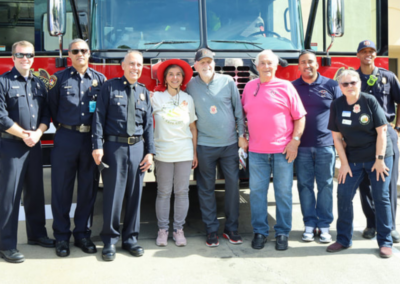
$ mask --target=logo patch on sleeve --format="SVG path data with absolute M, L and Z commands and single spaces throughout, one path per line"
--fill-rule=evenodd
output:
M 54 75 L 52 75 L 49 80 L 49 88 L 50 90 L 55 86 L 57 81 L 57 77 Z

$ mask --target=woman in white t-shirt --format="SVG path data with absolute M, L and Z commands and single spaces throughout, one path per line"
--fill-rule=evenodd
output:
M 172 59 L 161 63 L 158 67 L 157 72 L 157 77 L 160 84 L 156 87 L 156 91 L 152 97 L 153 114 L 155 121 L 154 139 L 156 151 L 155 160 L 157 182 L 158 186 L 156 204 L 156 213 L 159 228 L 158 235 L 156 242 L 157 246 L 166 246 L 168 238 L 170 206 L 170 199 L 173 188 L 175 198 L 174 209 L 173 238 L 177 246 L 185 246 L 187 242 L 183 232 L 183 228 L 189 207 L 189 200 L 188 195 L 191 170 L 197 167 L 197 157 L 196 153 L 197 139 L 196 117 L 194 105 L 192 97 L 183 91 L 193 74 L 192 69 L 189 64 L 184 61 L 176 59 Z

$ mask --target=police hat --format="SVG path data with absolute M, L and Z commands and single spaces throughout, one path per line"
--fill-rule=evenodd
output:
M 182 69 L 184 73 L 184 77 L 182 83 L 181 90 L 185 90 L 186 88 L 187 83 L 189 82 L 193 75 L 193 71 L 191 66 L 186 62 L 182 60 L 176 59 L 171 59 L 155 65 L 154 64 L 153 68 L 156 67 L 157 69 L 157 77 L 159 82 L 159 86 L 156 86 L 156 91 L 165 91 L 166 89 L 164 79 L 164 73 L 167 67 L 171 65 L 177 65 L 182 68 Z M 159 64 L 158 69 L 157 66 L 158 64 Z
M 375 50 L 376 52 L 376 47 L 374 43 L 375 42 L 373 42 L 369 40 L 365 40 L 361 42 L 360 41 L 357 51 L 357 53 L 361 51 L 362 49 L 367 48 L 371 48 Z
M 214 53 L 208 49 L 204 48 L 200 49 L 196 52 L 195 58 L 195 61 L 199 61 L 204 58 L 209 58 L 214 59 Z

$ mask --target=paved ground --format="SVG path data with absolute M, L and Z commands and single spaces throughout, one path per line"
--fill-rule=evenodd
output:
M 235 246 L 220 238 L 219 248 L 209 248 L 205 246 L 204 228 L 201 221 L 196 189 L 193 187 L 190 194 L 191 206 L 185 230 L 189 246 L 182 248 L 176 247 L 171 238 L 168 247 L 160 248 L 155 245 L 155 241 L 157 229 L 154 209 L 156 188 L 149 186 L 145 187 L 142 205 L 142 219 L 140 243 L 145 249 L 145 256 L 136 258 L 118 248 L 116 260 L 110 263 L 102 262 L 101 253 L 102 244 L 99 237 L 102 220 L 101 212 L 102 192 L 99 192 L 96 204 L 93 231 L 93 239 L 100 251 L 95 255 L 88 255 L 71 245 L 71 255 L 65 259 L 56 256 L 53 249 L 27 245 L 24 220 L 19 222 L 18 249 L 27 257 L 23 264 L 9 264 L 0 259 L 0 283 L 137 283 L 308 283 L 398 283 L 400 276 L 400 244 L 395 245 L 395 255 L 390 259 L 380 259 L 376 240 L 365 240 L 360 236 L 365 224 L 358 195 L 354 199 L 355 212 L 353 248 L 334 254 L 326 253 L 326 245 L 315 242 L 307 243 L 301 242 L 301 235 L 304 230 L 296 186 L 294 182 L 293 191 L 293 230 L 290 235 L 289 250 L 282 252 L 275 251 L 274 232 L 270 233 L 266 247 L 259 251 L 251 249 L 252 230 L 250 222 L 249 190 L 247 184 L 241 185 L 240 231 L 244 239 L 244 244 Z M 268 196 L 269 218 L 272 227 L 275 222 L 275 203 L 272 185 Z M 218 212 L 222 230 L 224 221 L 223 206 L 223 190 L 217 190 Z M 332 226 L 332 235 L 336 237 L 336 200 L 334 199 L 335 220 Z M 50 201 L 49 184 L 46 183 L 46 202 Z M 50 233 L 52 220 L 47 220 L 47 226 Z M 44 175 L 49 176 L 49 169 Z M 336 183 L 334 194 L 336 197 Z

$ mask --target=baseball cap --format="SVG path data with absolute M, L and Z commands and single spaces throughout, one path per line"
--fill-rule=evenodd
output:
M 357 53 L 361 51 L 362 49 L 367 48 L 371 48 L 375 50 L 376 52 L 376 47 L 374 43 L 375 42 L 373 42 L 369 40 L 365 40 L 361 42 L 360 41 L 357 51 Z
M 208 49 L 204 48 L 200 49 L 196 52 L 195 58 L 195 61 L 199 61 L 204 58 L 209 58 L 214 59 L 214 53 Z

